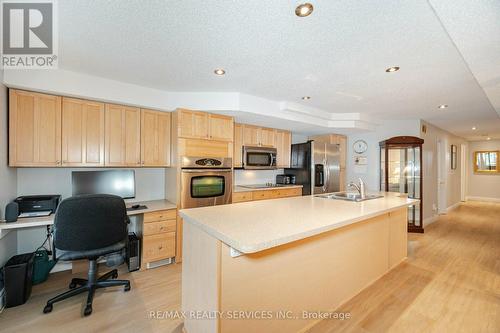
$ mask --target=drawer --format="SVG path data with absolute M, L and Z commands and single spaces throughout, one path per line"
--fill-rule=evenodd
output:
M 262 200 L 275 198 L 277 193 L 276 194 L 276 190 L 266 190 L 262 191 L 254 191 L 252 194 L 252 199 L 255 200 Z
M 176 231 L 176 220 L 167 220 L 165 221 L 155 222 L 145 223 L 143 226 L 143 234 L 144 236 L 157 234 L 161 233 L 172 232 Z
M 234 192 L 232 198 L 232 202 L 235 203 L 240 202 L 251 201 L 252 199 L 252 192 L 250 191 L 246 192 Z
M 154 222 L 171 219 L 176 219 L 177 211 L 176 209 L 172 209 L 170 210 L 166 210 L 147 213 L 144 214 L 143 222 L 145 223 Z
M 155 235 L 143 236 L 143 257 L 142 255 L 143 262 L 149 262 L 169 258 L 175 256 L 175 232 L 169 232 Z

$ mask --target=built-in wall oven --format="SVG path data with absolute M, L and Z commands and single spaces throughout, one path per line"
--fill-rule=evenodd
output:
M 243 165 L 244 169 L 276 169 L 276 165 L 277 149 L 275 148 L 265 147 L 243 146 Z
M 232 158 L 216 158 L 194 157 L 181 157 L 181 208 L 190 208 L 229 204 L 232 199 Z

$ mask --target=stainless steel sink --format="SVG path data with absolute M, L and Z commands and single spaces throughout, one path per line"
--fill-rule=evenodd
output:
M 342 200 L 358 202 L 374 199 L 380 198 L 384 196 L 383 195 L 373 194 L 368 194 L 362 199 L 359 193 L 345 192 L 338 192 L 336 193 L 326 194 L 320 195 L 316 195 L 316 197 L 329 199 Z

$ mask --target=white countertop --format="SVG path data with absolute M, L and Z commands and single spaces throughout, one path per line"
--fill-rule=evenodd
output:
M 180 214 L 186 222 L 197 226 L 209 234 L 242 253 L 254 253 L 322 233 L 377 216 L 412 204 L 419 201 L 405 197 L 400 197 L 398 193 L 382 193 L 385 197 L 358 202 L 320 198 L 313 196 L 305 196 L 268 200 L 255 201 L 224 205 L 180 210 Z
M 234 186 L 233 191 L 234 193 L 243 192 L 249 192 L 267 190 L 273 190 L 286 189 L 297 188 L 301 188 L 304 186 L 302 185 L 291 185 L 275 186 L 260 188 L 252 188 L 244 187 L 241 185 L 238 185 Z
M 54 223 L 54 214 L 43 217 L 19 218 L 16 222 L 12 222 L 8 223 L 4 221 L 0 221 L 0 230 L 18 229 L 20 228 L 37 227 L 51 225 Z M 126 206 L 129 207 L 136 204 L 142 205 L 146 205 L 148 209 L 143 209 L 127 211 L 127 215 L 131 216 L 141 214 L 162 210 L 175 209 L 176 205 L 166 200 L 153 200 L 151 201 L 147 201 L 130 203 L 126 203 Z

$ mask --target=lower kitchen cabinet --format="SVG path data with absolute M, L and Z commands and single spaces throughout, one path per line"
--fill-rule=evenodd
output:
M 144 214 L 143 223 L 142 252 L 141 269 L 146 269 L 148 264 L 157 261 L 175 257 L 176 253 L 176 222 L 177 211 L 173 209 L 171 210 L 159 211 Z
M 302 194 L 302 187 L 295 187 L 293 188 L 285 188 L 269 190 L 244 191 L 242 192 L 233 192 L 232 203 L 233 203 L 262 200 L 288 197 L 301 196 Z

